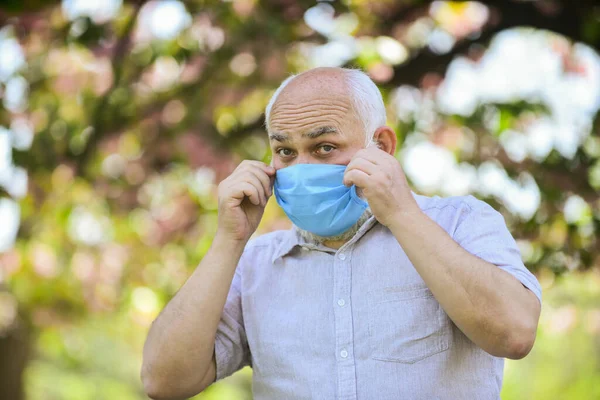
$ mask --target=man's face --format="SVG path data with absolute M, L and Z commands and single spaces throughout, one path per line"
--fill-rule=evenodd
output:
M 318 69 L 297 77 L 281 92 L 271 110 L 270 123 L 271 130 L 269 140 L 273 156 L 272 166 L 276 169 L 302 163 L 319 163 L 347 165 L 355 153 L 365 147 L 365 135 L 362 122 L 358 120 L 352 105 L 349 93 L 341 75 L 334 71 Z

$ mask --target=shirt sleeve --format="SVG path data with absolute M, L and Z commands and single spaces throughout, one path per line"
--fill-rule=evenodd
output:
M 216 333 L 215 342 L 216 378 L 217 381 L 231 375 L 246 365 L 251 365 L 251 359 L 243 318 L 241 299 L 242 281 L 241 270 L 244 258 L 244 254 L 240 260 L 236 269 L 228 294 L 227 298 Z
M 469 200 L 466 215 L 457 227 L 453 237 L 465 250 L 482 259 L 497 266 L 512 275 L 536 295 L 541 303 L 542 299 L 541 287 L 537 279 L 525 266 L 522 260 L 520 251 L 513 237 L 508 230 L 503 215 L 497 211 L 487 203 L 472 196 L 468 196 Z

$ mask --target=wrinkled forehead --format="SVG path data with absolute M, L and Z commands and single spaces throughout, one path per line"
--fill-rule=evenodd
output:
M 334 128 L 343 135 L 354 135 L 354 131 L 358 122 L 348 87 L 343 77 L 321 76 L 299 76 L 288 84 L 281 92 L 275 101 L 271 110 L 269 124 L 272 131 L 294 136 L 303 133 Z

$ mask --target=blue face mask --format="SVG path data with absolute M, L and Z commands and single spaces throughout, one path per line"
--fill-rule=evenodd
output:
M 342 165 L 322 164 L 297 164 L 292 166 L 277 170 L 274 186 L 274 193 L 278 203 L 293 223 L 300 228 L 320 236 L 334 236 L 343 233 L 355 224 L 368 206 L 366 201 L 358 197 L 355 186 L 347 187 L 343 184 L 343 178 L 346 166 Z

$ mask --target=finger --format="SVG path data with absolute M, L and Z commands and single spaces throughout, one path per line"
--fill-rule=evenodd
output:
M 363 149 L 357 151 L 353 158 L 354 159 L 362 158 L 371 162 L 376 165 L 381 165 L 385 162 L 386 158 L 390 156 L 389 154 L 382 150 L 375 147 L 371 147 Z
M 350 161 L 344 173 L 347 173 L 352 170 L 356 169 L 366 173 L 368 175 L 372 175 L 376 173 L 380 170 L 380 167 L 376 165 L 372 162 L 366 159 L 362 158 L 355 158 Z
M 242 181 L 235 185 L 237 190 L 235 193 L 234 197 L 242 201 L 244 197 L 248 197 L 251 203 L 258 206 L 261 202 L 258 190 L 254 185 L 249 182 Z
M 234 181 L 245 180 L 248 175 L 252 175 L 257 177 L 260 181 L 261 193 L 264 193 L 265 198 L 270 197 L 272 190 L 272 182 L 274 179 L 274 174 L 269 176 L 268 168 L 273 168 L 256 161 L 244 160 L 248 162 L 242 162 L 238 168 L 235 173 L 236 177 L 235 176 Z
M 364 188 L 368 186 L 370 178 L 366 173 L 357 169 L 353 169 L 345 174 L 343 183 L 347 186 L 355 185 L 360 188 Z
M 257 190 L 260 197 L 261 202 L 261 206 L 262 205 L 266 204 L 267 199 L 267 195 L 264 188 L 263 184 L 259 178 L 251 171 L 248 171 L 244 177 L 244 181 L 251 183 Z
M 265 173 L 265 171 L 255 166 L 249 168 L 248 172 L 256 176 L 260 181 L 263 187 L 264 191 L 266 197 L 269 197 L 271 194 L 271 177 Z
M 275 168 L 262 162 L 254 160 L 245 160 L 241 162 L 238 168 L 240 168 L 245 169 L 251 166 L 257 167 L 264 171 L 266 174 L 270 176 L 275 174 Z

